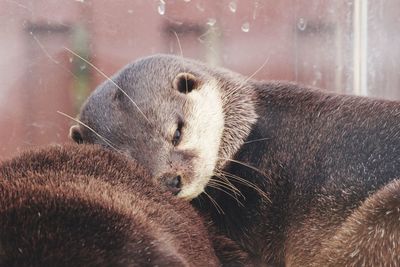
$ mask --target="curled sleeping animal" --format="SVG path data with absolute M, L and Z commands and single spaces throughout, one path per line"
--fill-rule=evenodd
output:
M 153 184 L 146 171 L 134 161 L 129 161 L 120 154 L 92 146 L 67 145 L 63 147 L 52 147 L 28 152 L 0 164 L 0 266 L 4 267 L 75 266 L 221 266 L 212 246 L 222 248 L 217 254 L 225 266 L 242 266 L 246 256 L 233 242 L 222 236 L 215 235 L 211 242 L 205 223 L 190 204 L 177 199 L 169 192 L 163 193 Z
M 341 95 L 303 87 L 291 83 L 256 81 L 227 70 L 208 66 L 196 61 L 168 55 L 156 55 L 141 59 L 125 67 L 98 87 L 86 101 L 78 118 L 80 123 L 71 128 L 70 135 L 77 143 L 93 143 L 117 150 L 138 161 L 150 170 L 154 181 L 183 199 L 190 200 L 201 211 L 211 216 L 219 231 L 238 242 L 258 263 L 279 266 L 400 266 L 400 190 L 400 102 Z

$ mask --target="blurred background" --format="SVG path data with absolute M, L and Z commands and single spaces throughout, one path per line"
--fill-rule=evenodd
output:
M 398 65 L 400 58 L 400 0 L 342 0 L 338 1 L 316 0 L 141 0 L 0 0 L 0 159 L 10 157 L 22 149 L 44 144 L 66 142 L 69 128 L 74 122 L 56 112 L 61 111 L 75 117 L 88 94 L 105 79 L 94 69 L 66 49 L 70 49 L 92 63 L 106 74 L 110 75 L 127 63 L 143 56 L 158 53 L 180 54 L 176 34 L 181 42 L 183 56 L 199 59 L 213 65 L 223 66 L 249 76 L 267 62 L 263 68 L 255 74 L 255 78 L 268 80 L 272 79 L 296 81 L 300 83 L 346 94 L 358 94 L 390 99 L 400 99 L 400 69 Z

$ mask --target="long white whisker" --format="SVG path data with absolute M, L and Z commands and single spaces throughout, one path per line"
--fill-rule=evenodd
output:
M 174 31 L 172 31 L 175 36 L 177 40 L 178 45 L 180 52 L 181 57 L 183 57 L 183 51 L 180 40 L 177 33 Z
M 249 144 L 250 143 L 262 141 L 269 140 L 272 138 L 261 138 L 259 139 L 250 140 L 243 143 L 245 144 Z
M 150 122 L 143 112 L 142 111 L 131 97 L 117 84 L 109 77 L 103 72 L 93 64 L 73 51 L 66 47 L 63 48 L 65 49 L 69 52 L 82 60 L 93 68 L 104 77 L 119 89 L 132 103 L 146 120 L 150 125 Z
M 219 176 L 215 176 L 216 178 L 220 178 L 218 179 L 211 178 L 210 181 L 211 182 L 217 186 L 220 187 L 224 188 L 230 192 L 232 192 L 234 197 L 237 201 L 239 201 L 238 196 L 243 197 L 241 198 L 245 199 L 245 197 L 238 188 L 235 187 L 227 178 Z
M 271 201 L 268 195 L 256 185 L 253 183 L 245 179 L 233 174 L 229 173 L 230 172 L 220 171 L 227 177 L 228 177 L 237 181 L 237 182 L 249 187 L 253 189 L 266 199 L 268 202 L 272 202 Z
M 58 111 L 56 112 L 74 121 L 88 129 L 92 132 L 102 140 L 109 146 L 114 149 L 114 150 L 119 151 L 111 141 L 106 138 L 102 136 L 93 129 L 84 123 L 77 119 L 73 118 L 73 117 L 66 114 L 60 111 Z
M 238 188 L 235 187 L 223 174 L 223 173 L 217 170 L 216 169 L 216 174 L 215 172 L 214 176 L 220 179 L 215 179 L 211 178 L 211 180 L 226 187 L 236 195 L 243 197 L 245 200 L 245 197 Z
M 265 173 L 260 170 L 257 168 L 248 164 L 237 160 L 227 158 L 217 157 L 220 159 L 236 163 L 251 169 L 256 171 L 261 174 L 265 176 Z
M 257 73 L 263 69 L 268 62 L 270 58 L 270 55 L 268 55 L 268 56 L 262 65 L 251 75 L 246 78 L 244 82 L 245 83 L 247 82 L 254 77 Z
M 225 214 L 225 213 L 221 207 L 209 194 L 204 191 L 202 192 L 208 197 L 215 207 L 219 214 Z
M 210 182 L 206 185 L 208 186 L 215 189 L 220 191 L 228 195 L 237 201 L 238 204 L 244 207 L 243 203 L 236 197 L 237 196 L 232 194 L 220 187 L 222 185 L 218 184 L 215 184 L 211 182 Z
M 174 31 L 172 31 L 174 34 L 177 40 L 178 45 L 180 52 L 180 54 L 182 58 L 183 65 L 184 67 L 185 66 L 183 60 L 184 56 L 183 54 L 183 50 L 181 44 L 178 34 Z M 186 76 L 185 75 L 186 89 L 186 94 L 188 91 L 188 81 Z M 186 71 L 185 67 L 184 68 L 185 73 Z
M 224 181 L 217 179 L 215 179 L 211 178 L 210 181 L 212 181 L 228 189 L 234 193 L 235 195 L 240 194 L 240 190 L 235 187 L 229 180 L 225 180 L 225 178 Z M 223 178 L 217 175 L 214 176 L 219 178 L 222 179 L 223 179 Z

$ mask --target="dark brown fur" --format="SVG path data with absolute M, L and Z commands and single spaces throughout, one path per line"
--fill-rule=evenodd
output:
M 91 146 L 68 146 L 62 147 L 53 147 L 25 153 L 18 157 L 0 164 L 0 266 L 8 267 L 17 266 L 218 266 L 218 262 L 201 219 L 189 204 L 175 199 L 168 193 L 163 194 L 152 184 L 146 171 L 133 161 L 128 162 L 123 156 Z M 217 246 L 228 249 L 219 253 L 230 264 L 240 263 L 246 255 L 238 251 L 233 242 L 222 237 L 216 241 Z
M 114 84 L 107 82 L 100 86 L 88 100 L 81 112 L 80 119 L 132 158 L 136 158 L 146 166 L 155 168 L 160 173 L 166 172 L 173 154 L 186 153 L 177 146 L 172 148 L 168 139 L 168 133 L 163 127 L 173 124 L 177 113 L 185 120 L 185 110 L 181 113 L 181 107 L 192 92 L 178 91 L 172 85 L 175 77 L 187 72 L 197 79 L 196 85 L 214 80 L 220 90 L 225 122 L 218 155 L 229 160 L 220 160 L 216 166 L 214 179 L 222 179 L 218 172 L 223 169 L 231 183 L 240 190 L 243 196 L 237 195 L 238 200 L 210 187 L 204 189 L 219 205 L 225 214 L 217 210 L 204 194 L 193 200 L 193 204 L 204 213 L 209 213 L 220 231 L 236 241 L 262 264 L 271 264 L 277 266 L 363 266 L 399 266 L 400 245 L 398 240 L 400 229 L 398 210 L 400 206 L 398 180 L 400 176 L 400 103 L 354 96 L 337 95 L 288 83 L 254 81 L 223 69 L 208 67 L 201 63 L 173 56 L 160 55 L 142 59 L 126 67 L 112 78 L 125 91 L 138 102 L 139 106 L 150 119 L 150 125 L 146 123 L 137 110 L 125 97 L 115 97 L 121 94 Z M 81 125 L 79 130 L 73 131 L 75 141 L 108 145 Z M 239 177 L 255 185 L 268 195 L 269 200 L 253 189 L 234 178 Z M 183 166 L 188 162 L 178 160 Z
M 320 254 L 317 255 L 313 266 L 347 266 L 351 267 L 362 266 L 397 266 L 400 262 L 400 233 L 399 229 L 400 211 L 400 180 L 395 180 L 382 188 L 370 197 L 348 217 L 332 238 L 324 241 Z

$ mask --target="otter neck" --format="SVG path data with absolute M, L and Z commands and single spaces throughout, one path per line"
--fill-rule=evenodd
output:
M 258 116 L 256 112 L 256 106 L 257 98 L 256 93 L 252 85 L 243 82 L 243 77 L 233 79 L 229 79 L 229 83 L 226 80 L 218 82 L 221 84 L 220 88 L 222 88 L 221 97 L 224 115 L 224 127 L 221 140 L 219 155 L 220 159 L 217 166 L 222 169 L 228 162 L 228 159 L 232 159 L 237 151 L 238 151 L 245 141 L 250 133 L 254 124 L 256 123 Z

